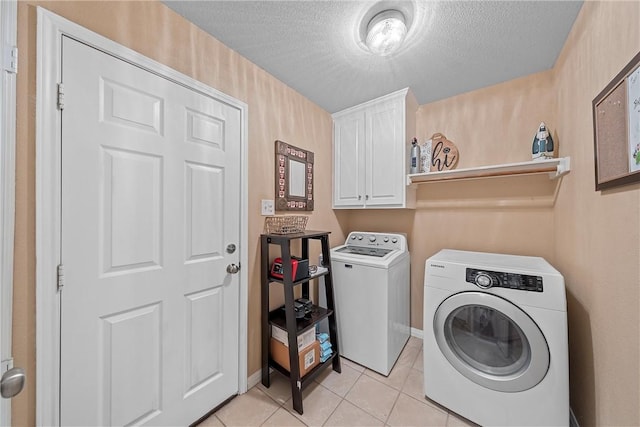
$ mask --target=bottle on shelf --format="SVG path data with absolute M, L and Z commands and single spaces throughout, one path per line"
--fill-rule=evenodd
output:
M 417 138 L 414 137 L 412 140 L 412 144 L 410 154 L 410 174 L 419 173 L 420 148 L 417 143 Z

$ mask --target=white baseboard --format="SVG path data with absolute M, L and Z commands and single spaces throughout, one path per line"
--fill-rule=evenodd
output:
M 411 327 L 411 336 L 421 339 L 423 339 L 423 330 Z
M 263 370 L 259 369 L 248 377 L 247 382 L 247 391 L 252 388 L 259 383 L 260 383 L 262 376 L 262 371 Z

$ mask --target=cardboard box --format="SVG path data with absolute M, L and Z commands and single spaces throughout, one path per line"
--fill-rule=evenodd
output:
M 319 354 L 320 344 L 318 341 L 314 341 L 310 346 L 299 352 L 299 356 L 300 376 L 303 376 L 319 364 L 320 359 Z M 288 347 L 286 347 L 279 341 L 271 337 L 270 342 L 270 350 L 272 359 L 290 372 L 289 351 Z
M 315 333 L 315 328 L 312 328 L 297 337 L 298 351 L 300 351 L 304 349 L 315 342 L 316 338 Z M 288 347 L 288 335 L 287 331 L 277 326 L 272 324 L 271 327 L 271 336 L 287 347 Z

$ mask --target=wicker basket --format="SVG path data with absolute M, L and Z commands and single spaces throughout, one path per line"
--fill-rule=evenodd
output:
M 299 233 L 305 231 L 306 225 L 308 220 L 308 216 L 296 215 L 288 215 L 286 216 L 273 216 L 265 218 L 265 228 L 264 230 L 265 234 L 290 234 Z

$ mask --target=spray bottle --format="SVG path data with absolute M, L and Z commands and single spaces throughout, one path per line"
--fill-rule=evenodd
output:
M 419 173 L 420 148 L 417 143 L 417 138 L 414 137 L 412 140 L 412 144 L 410 152 L 410 174 Z

